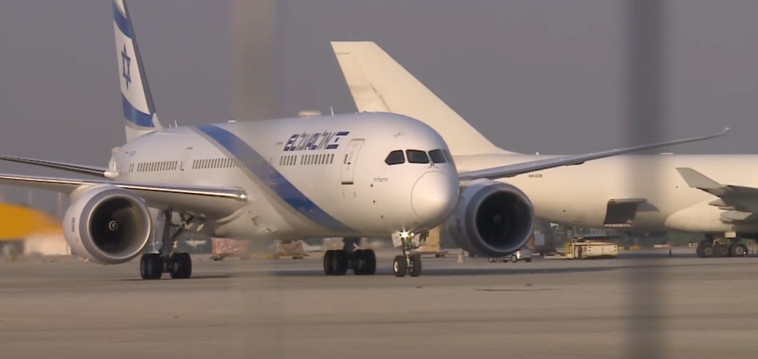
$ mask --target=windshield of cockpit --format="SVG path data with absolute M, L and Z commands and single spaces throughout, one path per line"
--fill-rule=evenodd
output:
M 431 163 L 436 164 L 442 164 L 452 162 L 452 157 L 448 151 L 444 149 L 435 149 L 428 151 L 413 149 L 409 149 L 405 150 L 394 150 L 389 153 L 384 162 L 389 166 L 407 163 L 414 164 L 427 164 Z

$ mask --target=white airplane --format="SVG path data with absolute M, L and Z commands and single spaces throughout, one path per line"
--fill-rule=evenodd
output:
M 344 249 L 327 251 L 323 260 L 325 275 L 341 275 L 351 268 L 354 274 L 375 274 L 376 260 L 373 250 L 354 249 L 355 240 L 360 237 L 399 237 L 404 252 L 393 261 L 393 273 L 398 276 L 421 275 L 420 257 L 411 254 L 413 232 L 422 233 L 447 218 L 459 200 L 460 176 L 441 136 L 428 125 L 408 117 L 389 113 L 370 113 L 214 124 L 207 125 L 165 128 L 159 123 L 125 1 L 113 0 L 113 15 L 121 93 L 126 127 L 126 143 L 114 150 L 108 168 L 10 156 L 0 156 L 4 160 L 49 167 L 102 177 L 96 180 L 10 175 L 0 175 L 0 182 L 68 193 L 72 201 L 63 219 L 64 236 L 73 252 L 95 263 L 122 264 L 141 254 L 140 269 L 142 279 L 157 279 L 167 272 L 173 278 L 190 278 L 192 267 L 188 253 L 172 253 L 176 237 L 188 230 L 216 237 L 267 241 L 322 237 L 344 237 Z M 487 180 L 644 149 L 711 138 L 715 135 L 568 157 L 496 167 L 463 176 L 473 183 L 462 190 L 462 202 L 467 210 L 461 221 L 485 221 L 476 225 L 496 237 L 472 244 L 498 251 L 516 250 L 532 228 L 532 212 L 525 195 L 511 186 Z M 147 244 L 153 236 L 161 238 L 160 253 L 151 253 Z M 524 199 L 515 205 L 500 198 Z M 518 238 L 502 236 L 518 230 Z
M 528 217 L 534 211 L 537 217 L 548 221 L 587 227 L 653 232 L 672 230 L 708 233 L 696 252 L 701 256 L 744 256 L 747 248 L 738 239 L 758 237 L 758 203 L 753 199 L 758 193 L 758 155 L 635 155 L 609 158 L 578 166 L 535 171 L 526 175 L 497 179 L 499 183 L 514 186 L 526 194 L 502 199 L 499 205 L 512 212 L 512 217 Z M 374 42 L 331 42 L 358 111 L 386 111 L 407 115 L 426 123 L 439 132 L 448 144 L 463 181 L 472 177 L 496 179 L 479 170 L 527 161 L 548 161 L 561 157 L 520 154 L 498 148 L 468 123 Z M 465 226 L 457 218 L 467 209 L 459 203 L 454 216 L 446 222 L 452 234 L 467 249 L 472 237 L 483 237 L 488 234 Z M 510 231 L 524 234 L 528 227 L 512 222 Z M 705 175 L 718 177 L 720 182 L 709 178 Z

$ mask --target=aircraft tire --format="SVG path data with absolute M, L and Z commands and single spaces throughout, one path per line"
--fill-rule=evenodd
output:
M 727 257 L 729 254 L 729 247 L 723 244 L 718 244 L 713 247 L 713 257 Z
M 405 257 L 401 255 L 399 255 L 394 258 L 393 265 L 393 274 L 397 277 L 404 277 L 407 273 L 408 269 L 407 262 Z
M 374 251 L 375 250 L 370 249 L 366 250 L 366 255 L 368 266 L 367 264 L 366 273 L 368 275 L 374 275 L 376 272 L 377 265 L 376 264 L 376 256 Z
M 712 245 L 708 244 L 704 244 L 700 246 L 701 248 L 702 258 L 709 258 L 714 256 L 714 249 Z
M 169 259 L 170 269 L 170 274 L 171 278 L 176 279 L 185 279 L 190 278 L 192 271 L 192 264 L 191 257 L 189 253 L 172 253 Z
M 335 250 L 328 250 L 324 253 L 323 260 L 323 264 L 324 274 L 328 276 L 333 275 L 332 266 L 331 264 L 334 251 Z
M 354 275 L 363 275 L 367 274 L 367 270 L 368 264 L 366 251 L 362 250 L 354 250 L 354 259 L 352 262 L 352 268 Z
M 409 269 L 409 273 L 411 277 L 417 277 L 421 275 L 422 269 L 422 263 L 420 254 L 415 254 L 410 257 L 411 261 L 411 266 Z
M 160 279 L 162 275 L 163 266 L 163 262 L 159 254 L 155 253 L 145 253 L 141 256 L 140 263 L 140 275 L 143 280 L 153 280 Z
M 376 271 L 376 257 L 374 251 L 370 249 L 366 250 L 356 250 L 354 253 L 353 271 L 355 275 L 374 275 Z
M 747 247 L 745 244 L 741 243 L 737 243 L 729 247 L 731 256 L 736 257 L 745 257 L 747 253 Z

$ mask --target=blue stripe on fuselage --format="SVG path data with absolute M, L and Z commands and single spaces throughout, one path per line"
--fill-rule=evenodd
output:
M 154 127 L 151 115 L 142 112 L 137 109 L 133 106 L 123 94 L 122 96 L 123 114 L 126 119 L 131 122 L 139 126 L 144 127 Z
M 127 19 L 121 12 L 118 7 L 118 6 L 114 0 L 112 5 L 113 9 L 113 16 L 114 20 L 123 34 L 128 37 L 132 39 L 132 33 L 131 28 Z
M 196 127 L 201 131 L 217 142 L 239 160 L 257 177 L 294 209 L 316 223 L 330 229 L 343 231 L 352 229 L 327 213 L 300 191 L 272 166 L 256 151 L 241 139 L 227 130 L 211 125 L 203 125 Z

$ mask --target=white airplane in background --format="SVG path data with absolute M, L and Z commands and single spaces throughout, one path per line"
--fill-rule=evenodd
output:
M 172 278 L 190 278 L 192 266 L 188 253 L 173 253 L 175 239 L 186 230 L 217 237 L 267 241 L 322 237 L 344 237 L 344 249 L 325 252 L 323 265 L 326 275 L 344 275 L 349 268 L 356 274 L 374 274 L 377 265 L 373 250 L 354 249 L 354 240 L 361 236 L 399 238 L 404 252 L 393 261 L 394 275 L 421 275 L 420 257 L 410 254 L 412 232 L 420 233 L 434 227 L 448 217 L 459 199 L 459 174 L 442 137 L 428 125 L 408 117 L 389 113 L 369 113 L 164 128 L 158 121 L 125 0 L 113 0 L 113 14 L 119 74 L 127 142 L 114 150 L 108 168 L 0 155 L 1 159 L 105 177 L 99 180 L 0 175 L 0 182 L 69 193 L 72 202 L 63 219 L 64 236 L 74 253 L 100 264 L 123 264 L 141 253 L 140 270 L 142 279 L 156 279 L 168 272 Z M 487 180 L 644 149 L 716 137 L 708 136 L 576 156 L 499 166 L 464 177 L 476 183 L 464 188 L 462 200 L 470 210 L 462 220 L 483 220 L 496 238 L 509 241 L 507 245 L 491 247 L 497 251 L 517 249 L 521 239 L 501 238 L 500 233 L 510 233 L 513 219 L 525 239 L 533 222 L 531 207 L 523 194 L 509 186 Z M 160 253 L 143 253 L 153 235 L 161 239 Z M 500 198 L 522 198 L 527 205 L 517 206 Z
M 758 155 L 661 155 L 619 156 L 577 166 L 538 171 L 522 176 L 500 176 L 499 183 L 514 186 L 526 194 L 502 199 L 498 204 L 511 213 L 510 217 L 523 218 L 535 213 L 537 217 L 553 222 L 587 227 L 650 232 L 673 230 L 708 233 L 697 249 L 698 256 L 745 256 L 747 248 L 739 238 L 758 238 L 758 203 L 755 199 L 758 194 Z M 514 153 L 498 148 L 482 135 L 375 43 L 363 41 L 359 42 L 331 42 L 358 111 L 386 111 L 407 115 L 426 123 L 441 134 L 451 150 L 462 180 L 481 177 L 495 179 L 480 169 L 528 161 L 549 161 L 557 157 Z M 461 222 L 458 218 L 469 209 L 460 202 L 454 216 L 447 221 L 451 234 L 467 248 L 470 241 L 488 237 L 488 233 L 473 221 Z M 502 238 L 519 237 L 528 229 L 513 222 Z M 718 177 L 720 181 L 707 178 L 705 174 Z

